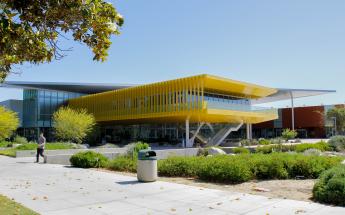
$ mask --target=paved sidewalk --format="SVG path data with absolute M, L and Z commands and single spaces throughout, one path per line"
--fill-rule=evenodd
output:
M 59 214 L 87 215 L 108 214 L 152 214 L 229 214 L 300 214 L 345 214 L 345 208 L 325 206 L 320 204 L 291 200 L 273 199 L 261 196 L 207 189 L 166 182 L 138 183 L 137 178 L 110 173 L 84 169 L 71 168 L 58 165 L 33 163 L 33 158 L 11 158 L 0 156 L 0 193 L 5 195 L 42 214 L 54 215 Z

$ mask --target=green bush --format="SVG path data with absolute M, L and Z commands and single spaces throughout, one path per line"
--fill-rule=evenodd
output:
M 133 143 L 128 145 L 127 147 L 128 147 L 127 151 L 127 155 L 133 158 L 133 159 L 137 159 L 138 155 L 138 152 L 141 150 L 148 149 L 149 147 L 150 146 L 146 143 L 140 142 L 136 142 L 138 143 Z
M 207 156 L 208 154 L 209 147 L 205 148 L 199 148 L 197 154 L 197 156 Z
M 284 152 L 293 151 L 295 150 L 295 146 L 293 145 L 284 145 L 280 144 L 278 145 L 270 145 L 257 147 L 255 150 L 256 153 L 269 154 L 273 152 Z
M 325 141 L 321 141 L 319 142 L 314 144 L 310 144 L 306 143 L 294 145 L 295 146 L 295 150 L 293 151 L 299 152 L 303 152 L 309 149 L 317 149 L 323 152 L 323 151 L 327 151 L 332 149 L 331 148 L 328 143 L 324 142 Z
M 335 136 L 331 137 L 329 141 L 328 142 L 328 143 L 334 150 L 339 151 L 345 151 L 345 136 L 337 135 L 339 136 Z
M 76 167 L 85 168 L 97 168 L 104 167 L 107 165 L 108 159 L 103 155 L 102 154 L 91 151 L 88 151 L 84 152 L 80 152 L 74 155 L 70 158 L 70 163 L 71 161 L 72 166 Z
M 236 154 L 249 154 L 250 152 L 250 150 L 246 148 L 242 147 L 238 147 L 233 149 L 232 148 L 232 152 Z
M 107 165 L 107 168 L 112 170 L 119 171 L 132 172 L 136 172 L 137 164 L 137 160 L 135 160 L 128 156 L 119 156 L 109 161 Z
M 24 137 L 18 136 L 18 135 L 14 138 L 13 142 L 19 144 L 27 144 L 28 142 L 26 138 Z
M 271 141 L 264 138 L 260 138 L 259 141 L 259 145 L 270 145 L 271 143 Z
M 304 155 L 311 155 L 318 156 L 322 155 L 322 154 L 321 150 L 312 148 L 310 149 L 308 149 L 303 152 Z
M 287 164 L 287 170 L 289 173 L 290 178 L 294 178 L 298 176 L 302 176 L 305 178 L 316 178 L 324 171 L 339 164 L 341 162 L 342 158 L 338 157 L 334 157 L 314 156 L 305 156 L 301 154 L 296 154 L 294 158 Z
M 294 151 L 300 153 L 305 151 L 309 149 L 317 149 L 321 151 L 326 151 L 331 150 L 331 148 L 328 143 L 321 141 L 319 142 L 314 144 L 308 143 L 299 144 L 291 145 L 281 145 L 283 144 L 275 145 L 270 145 L 257 147 L 255 151 L 258 153 L 268 154 L 274 152 L 283 152 Z
M 321 172 L 339 164 L 343 158 L 336 157 L 306 156 L 299 154 L 273 153 L 268 155 L 260 154 L 241 154 L 234 156 L 227 156 L 223 155 L 208 157 L 172 157 L 158 162 L 158 171 L 161 176 L 188 177 L 195 177 L 205 181 L 209 181 L 233 183 L 239 183 L 253 179 L 279 179 L 296 178 L 296 176 L 307 178 L 317 178 Z
M 254 139 L 244 139 L 240 141 L 242 147 L 243 146 L 247 146 L 258 145 L 259 144 L 258 140 Z
M 254 174 L 257 179 L 285 179 L 289 177 L 288 171 L 287 171 L 286 167 L 286 163 L 290 162 L 291 155 L 287 156 L 283 156 L 285 155 L 280 153 L 278 154 L 275 153 L 268 156 L 269 155 L 258 154 L 254 156 L 249 159 L 252 173 Z
M 233 183 L 241 183 L 249 180 L 253 178 L 252 173 L 249 166 L 242 157 L 219 155 L 220 156 L 204 157 L 201 163 L 200 161 L 196 170 L 196 174 L 199 179 L 206 181 L 222 182 Z
M 298 135 L 297 131 L 288 129 L 284 129 L 282 133 L 282 137 L 286 140 L 293 139 Z
M 281 144 L 285 142 L 286 142 L 283 138 L 279 137 L 274 138 L 270 139 L 271 144 Z
M 174 177 L 195 177 L 199 164 L 203 157 L 170 157 L 165 160 L 159 160 L 158 165 L 159 175 L 163 176 Z
M 341 206 L 345 206 L 345 168 L 344 164 L 339 166 L 335 167 L 324 172 L 323 172 L 319 178 L 318 182 L 314 185 L 313 192 L 313 198 L 318 201 L 324 203 L 328 203 Z

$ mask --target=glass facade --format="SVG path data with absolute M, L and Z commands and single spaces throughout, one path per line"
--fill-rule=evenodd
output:
M 29 139 L 33 139 L 37 137 L 39 130 L 48 130 L 52 125 L 52 121 L 51 119 L 54 112 L 69 99 L 79 97 L 83 95 L 83 94 L 71 92 L 66 92 L 46 90 L 24 89 L 23 96 L 23 126 L 25 134 Z

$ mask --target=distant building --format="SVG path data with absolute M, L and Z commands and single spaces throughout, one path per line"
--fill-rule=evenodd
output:
M 298 137 L 303 138 L 325 138 L 334 135 L 335 131 L 335 122 L 331 119 L 327 119 L 326 114 L 329 109 L 336 107 L 345 107 L 345 104 L 339 104 L 335 105 L 310 106 L 302 107 L 295 107 L 294 109 L 295 129 L 298 133 Z M 278 110 L 279 119 L 264 122 L 253 125 L 253 137 L 259 138 L 261 137 L 268 138 L 280 136 L 283 130 L 287 128 L 291 129 L 292 121 L 292 108 L 283 108 Z

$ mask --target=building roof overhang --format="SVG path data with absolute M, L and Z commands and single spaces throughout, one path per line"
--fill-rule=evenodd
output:
M 317 96 L 326 94 L 330 93 L 334 93 L 337 91 L 333 90 L 325 90 L 305 89 L 292 89 L 282 88 L 278 88 L 276 93 L 270 95 L 266 97 L 251 100 L 252 104 L 261 104 L 274 102 L 293 99 L 306 97 Z
M 14 88 L 25 89 L 33 89 L 54 90 L 59 91 L 72 92 L 86 94 L 93 94 L 98 93 L 125 88 L 131 87 L 135 85 L 123 84 L 118 84 L 96 83 L 75 83 L 53 82 L 24 82 L 8 81 L 1 84 L 0 83 L 0 87 Z

